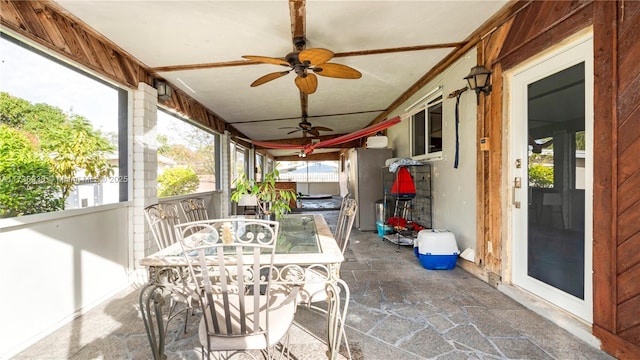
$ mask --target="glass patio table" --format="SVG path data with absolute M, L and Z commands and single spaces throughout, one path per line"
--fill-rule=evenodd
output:
M 346 286 L 339 278 L 339 267 L 344 259 L 343 255 L 322 215 L 311 215 L 289 214 L 279 220 L 280 226 L 274 260 L 274 282 L 287 285 L 302 286 L 311 282 L 325 282 L 327 288 L 328 314 L 327 318 L 328 334 L 327 342 L 329 359 L 336 359 L 337 353 L 336 334 L 340 334 L 342 324 L 338 319 L 338 314 L 344 314 L 346 309 L 340 309 L 339 292 L 336 284 L 339 280 L 342 286 Z M 165 359 L 164 346 L 168 322 L 183 311 L 191 311 L 187 307 L 175 313 L 170 301 L 165 300 L 177 296 L 188 302 L 192 290 L 188 285 L 188 265 L 180 244 L 176 243 L 142 259 L 139 264 L 147 268 L 148 282 L 140 291 L 140 309 L 155 360 Z M 319 279 L 318 273 L 325 275 Z M 247 217 L 247 223 L 253 218 Z

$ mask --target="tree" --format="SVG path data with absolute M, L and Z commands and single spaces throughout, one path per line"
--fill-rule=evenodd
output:
M 63 199 L 67 199 L 77 182 L 77 177 L 80 169 L 84 176 L 98 180 L 113 175 L 113 167 L 108 161 L 106 154 L 115 149 L 108 140 L 102 137 L 99 131 L 94 130 L 91 123 L 84 117 L 73 115 L 61 126 L 43 134 L 41 147 L 51 160 L 51 168 L 58 177 Z
M 181 144 L 171 144 L 168 148 L 162 155 L 166 156 L 177 162 L 179 164 L 188 164 L 194 162 L 194 152 L 185 146 Z
M 199 178 L 193 169 L 189 167 L 176 167 L 165 170 L 157 179 L 158 183 L 158 197 L 164 197 L 182 195 L 192 193 L 196 191 L 199 185 Z
M 73 114 L 68 114 L 56 107 L 46 104 L 33 104 L 26 100 L 12 96 L 4 92 L 0 92 L 0 122 L 20 131 L 26 136 L 34 139 L 34 151 L 44 160 L 48 162 L 49 169 L 56 178 L 56 182 L 63 204 L 75 186 L 78 174 L 93 178 L 98 181 L 113 174 L 113 169 L 106 158 L 106 154 L 116 149 L 100 131 L 94 129 L 91 123 L 84 117 Z
M 47 161 L 39 157 L 34 146 L 27 136 L 21 131 L 10 127 L 4 124 L 0 124 L 0 217 L 10 217 L 62 210 L 65 204 L 59 196 L 59 189 L 55 176 L 51 171 Z

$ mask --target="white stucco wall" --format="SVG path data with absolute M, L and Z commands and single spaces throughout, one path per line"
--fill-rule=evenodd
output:
M 476 98 L 474 91 L 467 91 L 460 97 L 459 112 L 460 116 L 459 129 L 460 156 L 458 168 L 454 168 L 455 146 L 455 98 L 448 99 L 447 96 L 454 91 L 463 87 L 467 84 L 464 78 L 472 67 L 476 65 L 476 53 L 475 48 L 449 67 L 445 71 L 401 105 L 387 117 L 404 116 L 405 109 L 437 87 L 442 85 L 443 103 L 443 159 L 425 162 L 432 165 L 433 228 L 447 229 L 454 234 L 461 251 L 468 247 L 475 249 L 476 233 Z M 409 119 L 405 119 L 400 123 L 388 129 L 389 147 L 393 147 L 394 157 L 410 157 L 410 151 L 408 139 L 410 135 Z
M 130 264 L 129 205 L 122 203 L 91 208 L 69 210 L 61 212 L 25 216 L 0 220 L 0 288 L 2 292 L 0 299 L 0 318 L 3 324 L 0 328 L 0 359 L 6 359 L 72 319 L 76 315 L 97 305 L 129 285 Z

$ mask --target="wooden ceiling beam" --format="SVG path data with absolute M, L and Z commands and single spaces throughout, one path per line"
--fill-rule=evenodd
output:
M 335 53 L 334 58 L 344 57 L 361 56 L 402 52 L 429 50 L 448 48 L 456 48 L 464 45 L 464 42 L 451 42 L 453 43 L 430 44 L 402 47 L 363 50 Z M 232 61 L 228 61 L 212 63 L 173 65 L 149 68 L 149 70 L 154 73 L 203 69 L 251 65 L 264 65 L 264 63 L 252 60 L 234 60 Z M 292 23 L 292 29 L 294 26 Z M 297 3 L 298 1 L 293 1 Z
M 291 30 L 292 40 L 296 38 L 305 38 L 306 34 L 306 2 L 303 0 L 289 0 L 289 4 L 291 24 Z M 293 51 L 298 51 L 293 43 Z
M 359 56 L 403 52 L 430 50 L 448 48 L 456 48 L 465 44 L 462 42 L 454 42 L 450 43 L 432 44 L 413 46 L 401 47 L 389 48 L 366 50 L 353 51 L 347 52 L 335 53 L 333 58 L 342 57 Z
M 297 155 L 292 155 L 273 157 L 277 161 L 336 161 L 340 160 L 340 152 L 336 151 L 337 152 L 318 153 L 314 153 L 310 154 L 305 157 L 300 157 Z
M 291 28 L 291 34 L 293 51 L 300 51 L 306 49 L 305 41 L 302 42 L 302 47 L 297 47 L 296 44 L 297 43 L 296 39 L 301 39 L 306 40 L 306 4 L 305 0 L 289 0 L 289 4 Z M 300 92 L 300 98 L 301 116 L 304 122 L 308 115 L 308 95 L 301 91 Z
M 312 139 L 316 139 L 322 141 L 328 140 L 342 136 L 346 134 L 337 134 L 335 135 L 324 135 L 317 137 L 306 137 L 282 139 L 268 140 L 268 142 L 276 143 L 280 144 L 297 145 L 304 145 L 311 144 Z M 332 148 L 348 148 L 359 147 L 361 143 L 359 138 L 352 141 L 336 145 L 330 147 Z M 256 148 L 263 149 L 264 147 L 259 146 L 255 146 Z

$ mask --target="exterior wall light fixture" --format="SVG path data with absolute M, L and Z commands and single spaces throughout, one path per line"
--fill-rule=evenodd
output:
M 164 102 L 170 100 L 172 97 L 172 89 L 166 82 L 161 80 L 155 79 L 154 82 L 154 87 L 155 87 L 157 91 L 158 99 L 160 102 Z
M 475 65 L 471 70 L 469 74 L 465 78 L 468 82 L 470 89 L 476 92 L 477 99 L 477 103 L 479 104 L 480 91 L 486 95 L 490 94 L 492 88 L 490 82 L 490 75 L 493 73 L 482 65 Z

